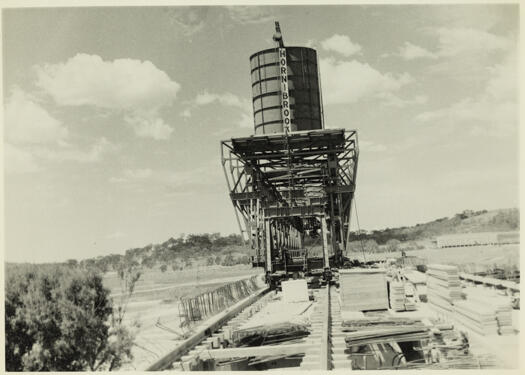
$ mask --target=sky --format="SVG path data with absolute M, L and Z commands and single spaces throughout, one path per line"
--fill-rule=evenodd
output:
M 273 20 L 280 20 L 285 44 L 313 47 L 319 54 L 326 128 L 358 129 L 360 153 L 356 197 L 360 228 L 369 230 L 421 223 L 467 210 L 518 207 L 518 149 L 517 58 L 519 27 L 519 8 L 512 5 L 347 5 L 341 6 L 56 8 L 4 9 L 2 15 L 3 39 L 5 243 L 5 261 L 48 262 L 105 255 L 191 233 L 239 233 L 220 162 L 220 140 L 253 135 L 249 55 L 272 46 Z M 357 229 L 354 212 L 352 228 Z

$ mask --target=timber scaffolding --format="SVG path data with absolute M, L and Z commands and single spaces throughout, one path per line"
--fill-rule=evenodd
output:
M 286 302 L 281 293 L 268 293 L 268 287 L 264 287 L 216 316 L 177 346 L 173 351 L 149 366 L 146 370 L 171 370 L 186 371 L 263 370 L 291 368 L 302 370 L 432 369 L 462 368 L 483 369 L 504 367 L 492 353 L 469 346 L 463 335 L 450 323 L 429 318 L 427 311 L 416 314 L 411 312 L 397 313 L 390 310 L 358 311 L 347 312 L 340 301 L 340 289 L 333 285 L 327 285 L 318 289 L 310 290 L 310 299 L 290 302 Z
M 351 206 L 355 189 L 358 157 L 357 134 L 356 130 L 325 129 L 279 134 L 255 135 L 221 142 L 221 159 L 236 217 L 243 239 L 252 247 L 252 265 L 265 267 L 267 273 L 282 271 L 288 272 L 305 271 L 315 268 L 327 270 L 342 264 L 343 254 L 349 243 Z M 303 244 L 305 233 L 315 233 L 321 232 L 323 252 L 321 256 L 308 254 Z M 318 265 L 309 264 L 316 260 Z

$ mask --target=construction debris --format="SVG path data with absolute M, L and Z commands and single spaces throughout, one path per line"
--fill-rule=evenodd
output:
M 309 328 L 305 325 L 290 323 L 276 323 L 278 324 L 259 326 L 235 331 L 232 336 L 233 345 L 237 347 L 269 345 L 289 341 L 300 339 L 309 335 Z

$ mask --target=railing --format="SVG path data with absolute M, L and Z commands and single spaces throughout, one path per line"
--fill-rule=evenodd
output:
M 220 287 L 211 291 L 202 293 L 190 298 L 181 298 L 179 306 L 180 314 L 182 317 L 183 325 L 192 322 L 199 321 L 211 316 L 231 306 L 240 300 L 248 296 L 259 288 L 256 281 L 259 275 L 255 275 L 248 279 L 240 280 Z

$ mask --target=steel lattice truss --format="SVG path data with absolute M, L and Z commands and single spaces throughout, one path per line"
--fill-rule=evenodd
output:
M 235 138 L 221 143 L 222 164 L 239 226 L 244 240 L 250 242 L 256 262 L 263 263 L 271 258 L 265 258 L 269 247 L 272 259 L 282 257 L 283 251 L 302 248 L 302 235 L 308 230 L 313 231 L 326 226 L 323 231 L 325 238 L 323 249 L 331 255 L 337 255 L 347 246 L 349 234 L 351 205 L 355 189 L 358 157 L 357 134 L 356 130 L 331 129 Z

